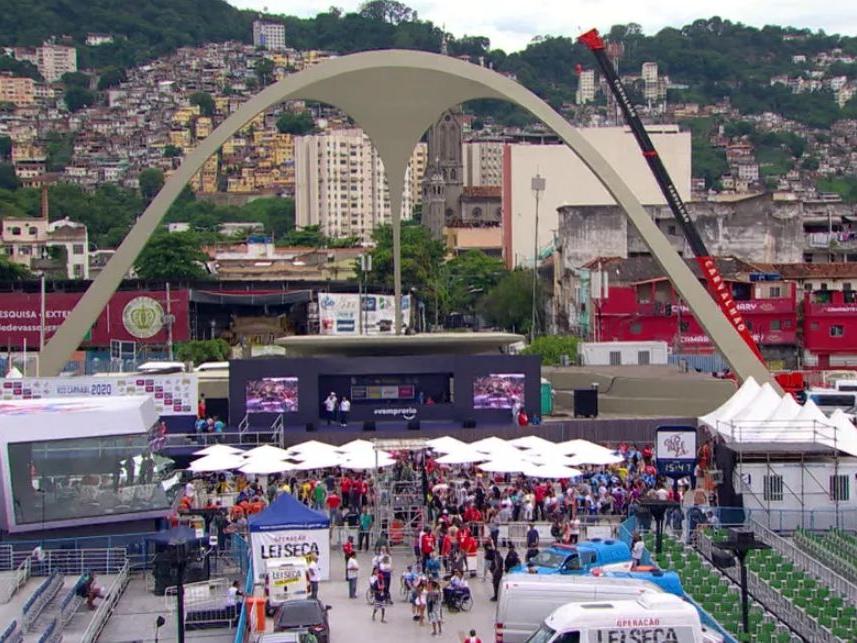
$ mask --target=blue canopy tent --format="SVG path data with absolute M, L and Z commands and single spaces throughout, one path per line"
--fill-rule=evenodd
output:
M 326 514 L 311 509 L 287 493 L 281 493 L 265 510 L 249 518 L 250 541 L 253 554 L 254 573 L 257 579 L 263 579 L 266 572 L 266 561 L 285 558 L 302 557 L 314 554 L 318 557 L 318 565 L 322 580 L 327 580 L 329 576 L 329 568 L 330 536 L 329 532 L 330 520 Z

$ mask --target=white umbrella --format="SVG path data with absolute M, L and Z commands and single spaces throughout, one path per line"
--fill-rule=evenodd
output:
M 338 447 L 337 450 L 343 452 L 351 452 L 365 450 L 373 451 L 374 446 L 373 442 L 361 439 L 355 439 Z
M 469 448 L 467 449 L 450 453 L 437 459 L 436 462 L 443 465 L 452 464 L 466 464 L 488 460 L 491 458 L 487 454 L 478 452 Z
M 491 472 L 510 473 L 521 472 L 531 465 L 525 461 L 519 458 L 515 459 L 509 458 L 499 458 L 494 460 L 490 460 L 477 465 L 478 468 L 486 472 Z
M 321 452 L 305 455 L 295 459 L 301 459 L 300 464 L 295 467 L 300 470 L 325 468 L 339 466 L 345 461 L 346 457 L 342 454 L 332 451 L 328 452 Z
M 247 461 L 242 457 L 238 455 L 222 454 L 216 454 L 214 455 L 208 455 L 191 462 L 189 469 L 194 472 L 217 472 L 240 468 Z
M 547 479 L 557 479 L 574 478 L 579 476 L 583 473 L 578 469 L 568 467 L 557 464 L 546 464 L 544 465 L 530 467 L 524 471 L 525 475 L 531 477 Z
M 587 440 L 581 439 L 574 439 L 559 443 L 555 447 L 556 453 L 567 454 L 592 453 L 599 452 L 603 454 L 613 454 L 612 450 Z
M 341 466 L 346 469 L 357 470 L 362 470 L 378 468 L 392 465 L 396 463 L 395 459 L 387 457 L 378 457 L 376 461 L 374 452 L 366 454 L 355 454 L 349 457 L 343 462 Z
M 538 436 L 530 435 L 509 440 L 508 443 L 518 448 L 529 449 L 540 451 L 544 451 L 555 448 L 556 444 Z
M 285 472 L 293 470 L 295 466 L 294 463 L 282 460 L 252 460 L 248 461 L 239 469 L 242 473 L 266 475 Z
M 193 453 L 193 455 L 203 456 L 220 454 L 241 455 L 245 452 L 240 449 L 226 445 L 220 444 L 215 444 L 206 447 Z
M 491 453 L 518 451 L 508 442 L 495 436 L 491 436 L 470 444 L 470 448 L 480 452 Z
M 289 452 L 278 447 L 267 444 L 263 444 L 248 451 L 243 454 L 249 459 L 282 460 L 289 457 Z
M 623 456 L 609 452 L 605 453 L 593 452 L 585 452 L 568 457 L 568 464 L 576 466 L 583 465 L 605 465 L 621 463 L 624 459 Z
M 460 450 L 468 445 L 464 442 L 448 435 L 442 437 L 433 439 L 426 441 L 426 446 L 427 446 L 436 452 L 445 454 Z

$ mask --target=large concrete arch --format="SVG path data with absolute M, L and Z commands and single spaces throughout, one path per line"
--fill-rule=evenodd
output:
M 423 134 L 446 108 L 466 101 L 483 98 L 507 100 L 527 110 L 556 132 L 593 172 L 625 212 L 693 312 L 740 379 L 752 376 L 760 382 L 770 381 L 770 374 L 745 344 L 637 200 L 628 186 L 592 145 L 547 104 L 518 83 L 489 70 L 450 57 L 414 51 L 389 50 L 360 53 L 331 60 L 281 80 L 248 100 L 190 153 L 141 216 L 108 263 L 42 351 L 39 371 L 44 375 L 56 375 L 84 337 L 185 184 L 230 137 L 263 110 L 289 99 L 306 99 L 332 104 L 349 114 L 371 138 L 383 161 L 389 182 L 392 211 L 394 256 L 400 256 L 400 208 L 405 169 L 413 148 Z M 396 261 L 394 279 L 397 302 L 401 295 L 400 267 Z

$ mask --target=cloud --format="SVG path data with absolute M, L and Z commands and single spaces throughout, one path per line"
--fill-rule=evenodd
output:
M 699 19 L 717 15 L 725 19 L 761 27 L 774 21 L 779 25 L 824 30 L 828 33 L 857 35 L 857 12 L 850 3 L 839 0 L 822 4 L 810 4 L 803 0 L 720 0 L 714 5 L 677 0 L 543 0 L 526 4 L 516 0 L 412 0 L 408 3 L 423 18 L 442 26 L 455 35 L 482 35 L 490 38 L 492 46 L 512 51 L 524 48 L 534 36 L 543 35 L 574 37 L 593 26 L 606 31 L 611 25 L 635 22 L 641 25 L 645 33 L 652 34 L 667 26 L 679 27 Z M 269 12 L 307 17 L 326 11 L 332 5 L 339 6 L 346 11 L 355 11 L 363 2 L 352 0 L 227 0 L 235 6 L 260 10 L 266 7 Z

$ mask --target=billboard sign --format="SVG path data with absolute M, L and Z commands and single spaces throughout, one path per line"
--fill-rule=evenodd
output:
M 64 377 L 42 378 L 0 379 L 0 400 L 43 399 L 70 397 L 116 397 L 140 395 L 152 396 L 158 416 L 186 416 L 195 414 L 198 397 L 198 380 L 195 374 L 178 373 L 166 375 L 151 375 L 145 376 L 133 374 L 111 377 Z
M 109 347 L 112 341 L 122 341 L 149 344 L 165 344 L 168 340 L 167 309 L 174 318 L 172 329 L 173 341 L 185 341 L 190 339 L 189 316 L 189 292 L 185 290 L 175 290 L 170 292 L 170 301 L 167 307 L 166 291 L 122 291 L 114 293 L 109 302 L 92 327 L 85 341 L 88 345 Z M 44 320 L 41 316 L 41 297 L 39 293 L 1 293 L 0 298 L 0 345 L 15 349 L 22 349 L 25 344 L 30 348 L 37 348 L 40 341 L 40 329 L 44 321 L 46 339 L 50 339 L 81 298 L 84 293 L 50 293 L 46 295 Z
M 360 318 L 361 296 L 357 294 L 325 293 L 319 295 L 318 303 L 320 335 L 360 335 Z M 365 326 L 363 332 L 368 335 L 395 334 L 395 300 L 394 296 L 366 294 L 362 296 L 363 321 Z M 404 325 L 408 325 L 411 309 L 411 296 L 405 295 L 402 299 L 402 315 Z
M 697 431 L 695 427 L 689 426 L 659 426 L 656 430 L 656 445 L 655 452 L 658 474 L 674 478 L 680 478 L 693 475 L 696 464 L 696 441 Z

